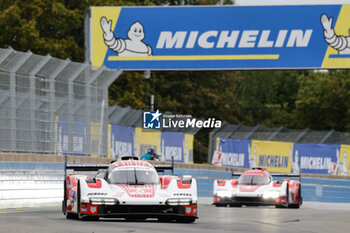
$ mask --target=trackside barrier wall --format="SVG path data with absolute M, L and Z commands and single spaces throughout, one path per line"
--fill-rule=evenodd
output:
M 60 205 L 63 197 L 64 163 L 60 162 L 51 163 L 49 162 L 0 162 L 0 208 L 33 207 L 37 206 Z M 302 194 L 305 201 L 329 202 L 350 203 L 350 180 L 331 179 L 321 178 L 302 178 Z M 229 171 L 222 171 L 203 169 L 192 169 L 174 168 L 175 175 L 191 175 L 197 179 L 198 191 L 199 197 L 213 197 L 213 183 L 214 179 L 221 178 L 228 179 L 233 174 Z
M 272 141 L 250 140 L 238 140 L 227 138 L 221 138 L 217 137 L 215 141 L 215 149 L 212 158 L 211 163 L 215 165 L 242 168 L 262 167 L 272 172 L 296 173 L 319 174 L 349 176 L 350 172 L 350 159 L 348 159 L 350 152 L 350 146 L 337 144 L 322 144 L 300 143 Z

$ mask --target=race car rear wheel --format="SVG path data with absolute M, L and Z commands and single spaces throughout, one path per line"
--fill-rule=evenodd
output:
M 242 207 L 242 204 L 234 203 L 230 204 L 229 203 L 229 207 Z
M 181 218 L 177 218 L 176 221 L 178 223 L 191 223 L 195 222 L 196 218 L 194 217 L 179 217 Z

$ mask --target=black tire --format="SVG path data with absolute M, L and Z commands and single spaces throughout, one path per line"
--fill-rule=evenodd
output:
M 171 222 L 175 219 L 173 219 L 169 217 L 158 217 L 158 221 L 161 222 Z
M 182 218 L 177 218 L 176 221 L 178 223 L 191 223 L 195 222 L 196 218 L 194 217 L 180 217 Z
M 227 207 L 227 204 L 217 203 L 213 205 L 217 206 L 215 207 Z
M 298 199 L 298 203 L 294 204 L 290 204 L 289 207 L 289 208 L 293 208 L 297 209 L 301 207 L 302 203 L 301 190 L 301 185 L 299 184 Z
M 77 189 L 77 215 L 79 220 L 82 220 L 83 218 L 83 217 L 80 212 L 80 201 L 81 197 L 80 184 L 80 180 L 78 180 Z
M 66 179 L 64 182 L 64 192 L 62 204 L 62 211 L 64 215 L 66 215 L 67 209 L 67 201 L 66 186 Z
M 146 219 L 147 218 L 137 217 L 126 217 L 126 219 L 125 217 L 126 221 L 136 222 L 145 221 Z
M 85 216 L 81 219 L 84 221 L 99 221 L 99 217 L 97 216 Z
M 78 215 L 76 214 L 67 212 L 66 215 L 66 219 L 78 219 Z
M 286 202 L 285 207 L 288 208 L 289 208 L 289 183 L 287 183 L 286 194 Z
M 229 207 L 242 207 L 242 204 L 232 203 L 234 204 L 229 204 Z

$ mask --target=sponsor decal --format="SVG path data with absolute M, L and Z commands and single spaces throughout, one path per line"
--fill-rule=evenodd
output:
M 92 212 L 93 214 L 97 212 L 97 208 L 95 207 L 90 207 L 91 214 Z
M 107 193 L 97 192 L 93 193 L 88 193 L 87 196 L 91 196 L 100 195 L 107 195 Z
M 173 196 L 192 196 L 192 194 L 188 193 L 174 193 Z
M 259 165 L 265 167 L 274 167 L 278 168 L 281 167 L 286 168 L 288 167 L 289 157 L 290 156 L 274 155 L 260 155 L 259 158 Z
M 348 68 L 350 64 L 350 47 L 348 29 L 348 24 L 350 17 L 350 5 L 304 5 L 302 6 L 291 6 L 237 7 L 233 6 L 143 7 L 91 7 L 91 17 L 90 38 L 86 38 L 90 43 L 90 58 L 93 65 L 98 67 L 103 65 L 112 69 L 135 70 L 183 70 L 238 69 L 266 69 L 271 68 L 290 69 L 313 68 Z
M 153 184 L 140 186 L 136 185 L 128 185 L 120 184 L 116 185 L 118 186 L 124 190 L 130 197 L 139 198 L 150 198 L 154 197 L 156 189 L 156 188 Z

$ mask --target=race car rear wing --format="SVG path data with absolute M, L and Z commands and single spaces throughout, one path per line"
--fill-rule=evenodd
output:
M 291 177 L 295 177 L 299 178 L 300 183 L 301 181 L 301 173 L 295 174 L 296 173 L 291 174 L 281 173 L 270 173 L 272 177 L 284 177 L 286 178 Z M 232 178 L 241 176 L 242 172 L 239 172 L 235 173 L 233 169 L 232 172 Z M 253 170 L 262 170 L 262 168 L 253 168 Z
M 67 164 L 67 162 L 65 162 L 65 166 L 64 173 L 65 177 L 67 177 L 67 170 L 80 171 L 85 171 L 90 172 L 95 171 L 104 170 L 108 169 L 109 165 L 107 164 L 96 164 L 92 165 L 78 164 Z
M 165 170 L 171 170 L 171 173 L 174 174 L 174 159 L 172 156 L 171 163 L 170 165 L 154 165 L 154 167 L 158 173 L 160 172 L 164 173 Z
M 110 164 L 94 164 L 90 165 L 82 164 L 68 164 L 67 161 L 67 157 L 65 157 L 64 170 L 64 174 L 66 178 L 67 174 L 67 170 L 80 171 L 97 171 L 105 169 L 108 169 L 109 165 Z M 169 165 L 154 165 L 154 167 L 158 173 L 161 172 L 165 173 L 164 172 L 164 170 L 171 170 L 171 173 L 174 174 L 174 160 L 172 156 L 171 164 Z M 128 158 L 131 159 L 133 159 L 133 157 Z M 123 159 L 123 158 L 121 159 L 126 160 L 128 159 Z M 113 160 L 112 163 L 114 162 Z
M 65 169 L 66 170 L 83 171 L 97 171 L 101 169 L 108 169 L 108 166 L 110 165 L 100 164 L 89 165 L 81 164 L 83 165 L 75 164 L 66 164 Z

